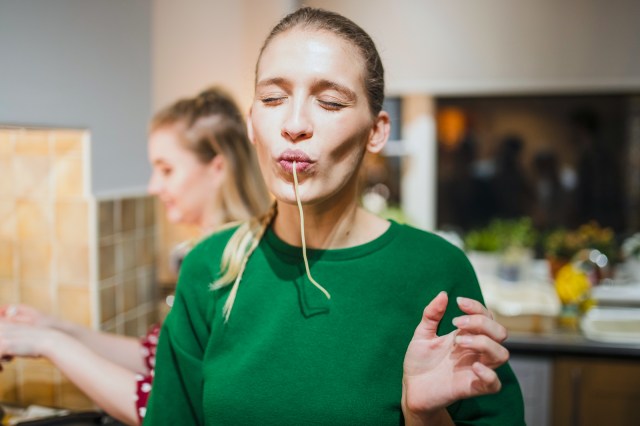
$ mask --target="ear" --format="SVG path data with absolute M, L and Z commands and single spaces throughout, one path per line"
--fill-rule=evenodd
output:
M 227 163 L 224 155 L 218 154 L 209 162 L 207 166 L 211 173 L 218 176 L 226 172 Z
M 246 118 L 247 134 L 250 142 L 255 145 L 254 139 L 254 135 L 252 123 L 252 107 L 250 107 L 248 114 Z
M 367 145 L 367 149 L 370 153 L 377 154 L 383 149 L 389 137 L 390 131 L 390 118 L 387 112 L 381 111 L 375 119 L 373 126 L 370 133 Z

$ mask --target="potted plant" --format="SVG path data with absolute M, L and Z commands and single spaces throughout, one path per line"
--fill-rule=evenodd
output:
M 465 237 L 465 248 L 472 263 L 478 275 L 490 274 L 495 275 L 500 275 L 508 280 L 517 281 L 521 275 L 523 269 L 533 257 L 532 249 L 536 240 L 536 234 L 533 228 L 531 219 L 526 218 L 518 219 L 496 219 L 490 222 L 488 226 L 470 231 Z
M 546 236 L 544 240 L 545 255 L 549 262 L 551 275 L 555 278 L 559 270 L 573 259 L 581 250 L 588 249 L 597 250 L 605 256 L 608 262 L 612 262 L 616 260 L 616 249 L 613 230 L 611 228 L 601 227 L 596 221 L 592 221 L 574 230 L 568 230 L 564 228 L 557 229 Z

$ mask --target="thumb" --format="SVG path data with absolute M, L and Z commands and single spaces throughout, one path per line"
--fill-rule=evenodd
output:
M 448 296 L 445 291 L 441 291 L 426 307 L 423 312 L 423 315 L 420 323 L 416 329 L 414 336 L 420 338 L 429 339 L 437 337 L 436 331 L 440 321 L 444 315 L 448 301 Z

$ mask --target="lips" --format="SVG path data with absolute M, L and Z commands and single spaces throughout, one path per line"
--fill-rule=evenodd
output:
M 278 157 L 277 161 L 281 166 L 287 173 L 293 173 L 293 164 L 295 161 L 296 168 L 296 172 L 299 173 L 307 171 L 314 163 L 311 159 L 307 154 L 300 150 L 286 150 Z

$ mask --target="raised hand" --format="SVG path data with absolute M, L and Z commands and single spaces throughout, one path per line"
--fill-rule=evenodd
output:
M 489 311 L 480 303 L 472 299 L 458 298 L 457 302 L 461 310 L 466 314 L 453 320 L 458 329 L 444 336 L 437 336 L 436 331 L 447 307 L 448 295 L 442 291 L 424 310 L 422 320 L 416 329 L 405 356 L 403 382 L 403 409 L 406 414 L 418 416 L 434 413 L 460 399 L 498 392 L 502 386 L 494 369 L 506 362 L 509 356 L 508 352 L 501 344 L 506 337 L 506 329 L 494 320 Z

